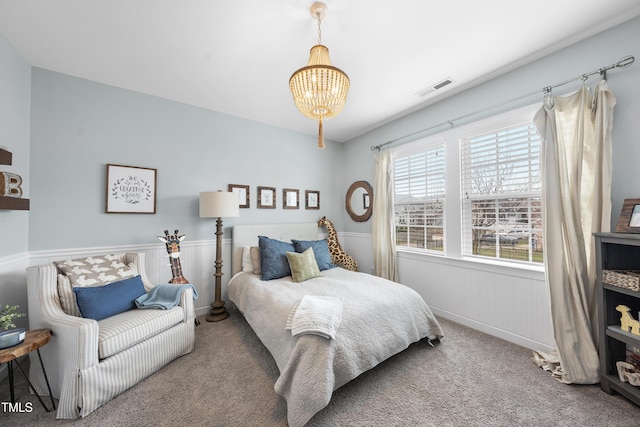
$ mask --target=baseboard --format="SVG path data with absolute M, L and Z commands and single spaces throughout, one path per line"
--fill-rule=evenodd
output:
M 550 352 L 554 347 L 544 343 L 538 342 L 530 339 L 474 320 L 443 310 L 430 306 L 432 312 L 436 315 L 463 325 L 487 334 L 521 346 L 533 350 L 545 352 Z
M 196 308 L 194 309 L 196 317 L 197 316 L 204 315 L 209 313 L 211 307 L 210 306 L 207 306 L 205 307 Z

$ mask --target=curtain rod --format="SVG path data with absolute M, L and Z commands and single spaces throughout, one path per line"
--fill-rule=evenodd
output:
M 621 58 L 618 62 L 609 65 L 552 85 L 546 86 L 540 90 L 489 106 L 484 108 L 446 121 L 394 139 L 378 145 L 369 147 L 372 151 L 377 150 L 385 146 L 390 145 L 403 139 L 414 136 L 433 129 L 446 125 L 454 126 L 454 122 L 484 112 L 539 93 L 541 92 L 547 95 L 553 90 L 551 89 L 579 80 L 587 81 L 588 77 L 595 74 L 600 74 L 605 80 L 607 70 L 618 68 L 626 68 L 632 65 L 635 60 L 634 56 L 630 55 Z

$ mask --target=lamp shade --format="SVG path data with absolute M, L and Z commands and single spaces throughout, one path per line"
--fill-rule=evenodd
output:
M 239 217 L 239 202 L 236 194 L 231 192 L 211 191 L 213 192 L 200 192 L 199 203 L 199 216 L 202 218 Z

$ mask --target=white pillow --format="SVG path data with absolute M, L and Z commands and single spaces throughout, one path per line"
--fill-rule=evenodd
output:
M 253 272 L 253 265 L 251 259 L 250 251 L 250 247 L 248 246 L 244 246 L 243 250 L 242 261 L 242 271 L 245 272 Z
M 261 275 L 261 264 L 260 251 L 259 247 L 255 246 L 250 248 L 251 260 L 253 266 L 253 270 L 252 270 L 254 274 Z

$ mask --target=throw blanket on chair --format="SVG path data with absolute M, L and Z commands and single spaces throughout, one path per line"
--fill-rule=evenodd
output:
M 193 300 L 197 299 L 198 295 L 196 289 L 190 284 L 179 285 L 171 284 L 161 284 L 156 286 L 149 292 L 139 297 L 135 300 L 136 306 L 140 309 L 170 309 L 178 305 L 182 292 L 190 287 L 193 292 Z
M 342 318 L 342 308 L 343 302 L 341 297 L 321 296 L 317 296 L 305 295 L 291 310 L 287 320 L 285 329 L 291 331 L 293 337 L 303 334 L 313 334 L 321 336 L 328 339 L 335 339 L 335 335 Z

